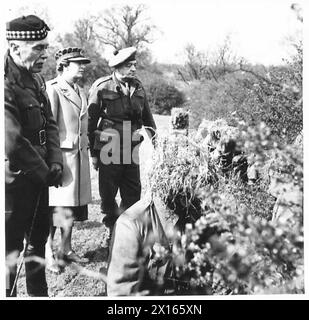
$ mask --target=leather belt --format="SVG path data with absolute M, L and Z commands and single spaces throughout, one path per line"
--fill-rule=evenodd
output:
M 42 146 L 46 144 L 46 131 L 47 130 L 43 129 L 39 131 L 30 135 L 26 135 L 26 136 L 33 145 L 40 145 Z

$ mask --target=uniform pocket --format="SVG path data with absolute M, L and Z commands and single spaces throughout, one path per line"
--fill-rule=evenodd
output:
M 122 99 L 125 99 L 125 97 L 121 98 L 119 93 L 110 92 L 103 95 L 104 103 L 104 104 L 106 107 L 107 111 L 107 115 L 111 117 L 123 114 L 124 112 Z
M 41 129 L 42 128 L 44 124 L 44 120 L 41 107 L 39 105 L 29 104 L 23 108 L 22 112 L 22 116 L 24 120 L 24 124 L 27 129 L 32 131 L 36 131 Z

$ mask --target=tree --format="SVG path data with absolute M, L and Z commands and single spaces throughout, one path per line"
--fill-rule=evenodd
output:
M 121 7 L 114 7 L 108 10 L 104 11 L 98 24 L 98 28 L 102 30 L 98 35 L 98 40 L 101 44 L 110 46 L 116 50 L 132 46 L 136 47 L 138 50 L 137 54 L 139 62 L 139 65 L 142 69 L 151 64 L 151 53 L 147 48 L 147 44 L 151 44 L 154 40 L 154 32 L 157 28 L 152 24 L 146 14 L 147 8 L 144 4 L 140 4 L 135 6 L 126 5 Z
M 100 41 L 105 44 L 109 45 L 118 50 L 124 47 L 134 46 L 139 49 L 143 48 L 145 44 L 149 44 L 153 42 L 152 33 L 156 26 L 143 22 L 149 20 L 145 15 L 146 7 L 144 4 L 140 4 L 134 7 L 135 6 L 126 5 L 122 7 L 114 7 L 105 11 L 104 17 L 101 26 L 105 32 L 100 37 Z
M 217 82 L 221 76 L 222 77 L 228 73 L 234 72 L 237 70 L 237 66 L 241 60 L 233 52 L 231 45 L 231 39 L 229 35 L 227 35 L 222 44 L 215 50 L 205 52 L 197 50 L 193 44 L 187 44 L 184 50 L 186 60 L 184 68 L 184 72 L 177 70 L 183 81 L 192 80 L 209 80 L 213 79 Z
M 208 66 L 208 58 L 206 54 L 202 52 L 197 50 L 193 44 L 188 44 L 185 48 L 186 61 L 185 66 L 190 78 L 194 80 L 201 80 L 205 75 L 206 69 Z

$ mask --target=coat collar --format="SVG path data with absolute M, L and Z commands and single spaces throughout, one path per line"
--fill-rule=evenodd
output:
M 10 52 L 7 52 L 4 59 L 5 63 L 5 74 L 8 79 L 13 83 L 15 83 L 19 86 L 23 88 L 29 88 L 35 90 L 39 89 L 38 88 L 37 83 L 33 76 L 28 70 L 24 69 L 21 68 L 16 65 L 9 53 Z
M 124 92 L 125 83 L 120 81 L 117 77 L 115 73 L 116 72 L 113 72 L 112 77 L 113 82 L 114 86 L 114 90 L 118 92 L 119 92 L 120 89 L 124 94 L 125 95 L 127 95 L 125 91 Z M 134 80 L 133 79 L 130 83 L 130 97 L 132 97 L 135 91 L 139 87 L 140 83 L 138 79 Z
M 72 102 L 80 109 L 82 108 L 82 99 L 63 77 L 59 76 L 57 78 L 57 83 L 58 81 L 59 88 L 64 96 Z M 80 87 L 79 88 L 80 90 Z M 81 90 L 80 91 L 81 93 Z

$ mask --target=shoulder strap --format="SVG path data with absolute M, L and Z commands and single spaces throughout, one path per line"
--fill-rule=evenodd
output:
M 100 86 L 101 84 L 108 81 L 112 79 L 112 77 L 110 74 L 109 76 L 103 77 L 97 80 L 96 87 Z

